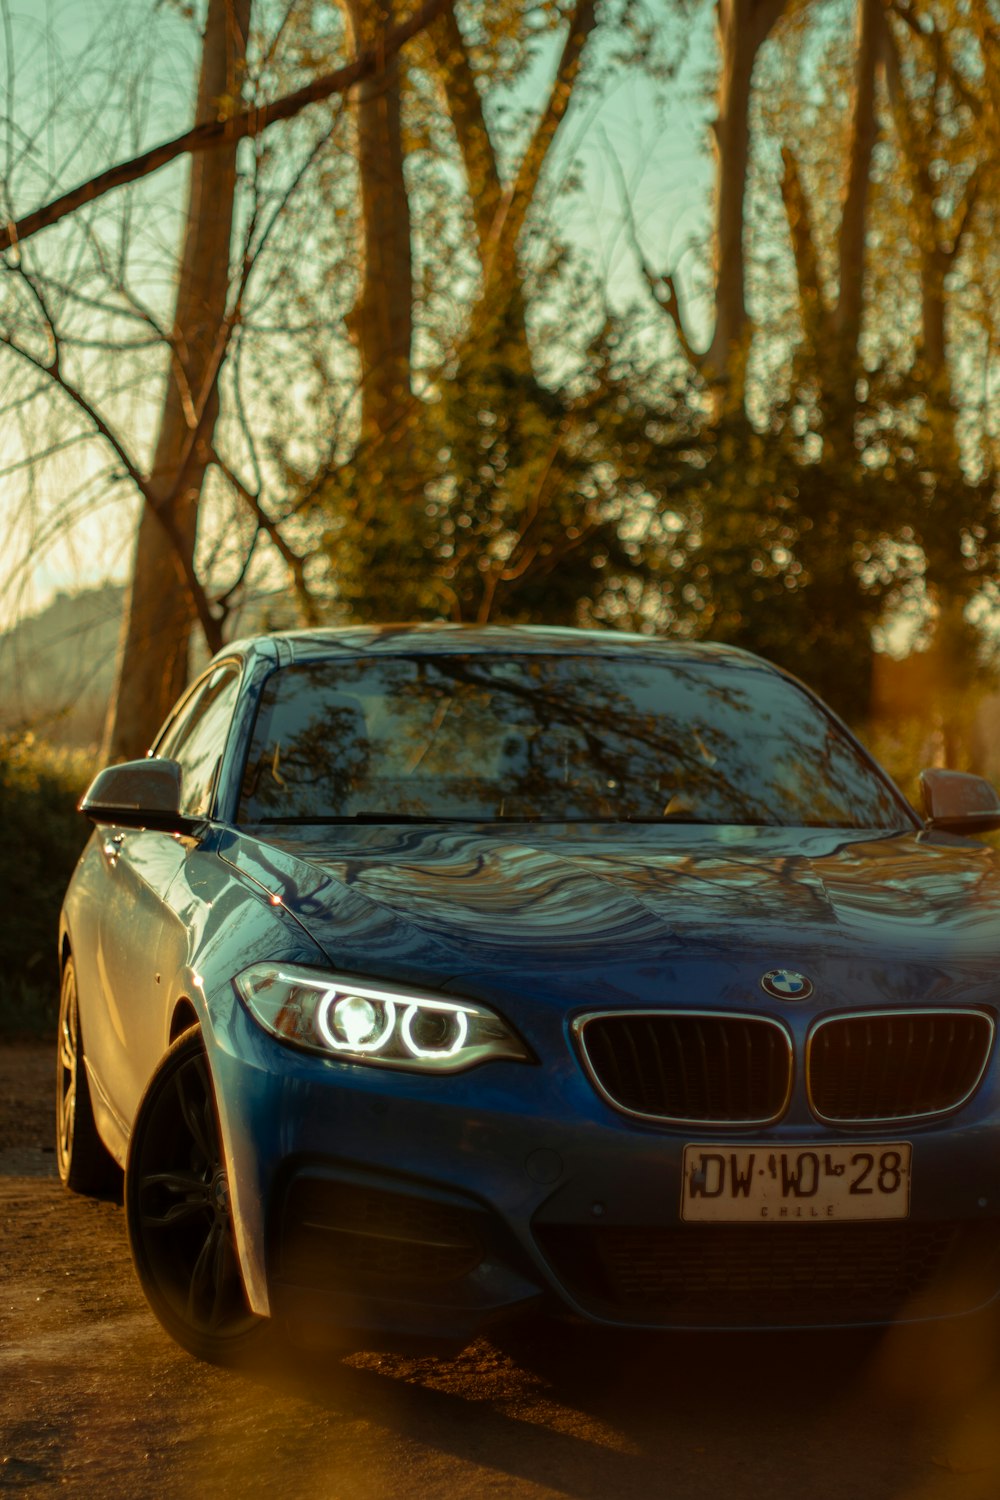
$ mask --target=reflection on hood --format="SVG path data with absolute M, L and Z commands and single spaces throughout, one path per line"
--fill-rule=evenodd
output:
M 422 938 L 470 962 L 494 964 L 531 955 L 540 964 L 603 958 L 625 950 L 651 958 L 761 946 L 851 951 L 875 943 L 880 955 L 951 950 L 990 952 L 1000 947 L 1000 867 L 990 849 L 955 840 L 903 834 L 748 828 L 517 827 L 516 831 L 437 827 L 298 828 L 269 831 L 267 844 L 236 834 L 223 856 L 283 899 L 327 951 L 338 956 L 358 943 L 388 957 Z

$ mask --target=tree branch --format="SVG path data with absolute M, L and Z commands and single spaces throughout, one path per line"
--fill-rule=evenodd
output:
M 429 34 L 455 135 L 461 152 L 470 189 L 471 206 L 482 252 L 485 248 L 503 190 L 495 152 L 484 114 L 482 101 L 466 43 L 453 8 L 449 7 Z
M 883 48 L 886 26 L 880 0 L 858 0 L 858 30 L 848 167 L 838 237 L 839 294 L 834 318 L 845 361 L 856 356 L 862 319 L 865 259 L 872 159 L 878 131 L 875 98 L 875 84 L 878 58 Z
M 488 286 L 513 257 L 517 240 L 534 198 L 541 172 L 555 136 L 569 106 L 585 45 L 596 24 L 596 0 L 577 0 L 570 17 L 568 31 L 547 103 L 538 120 L 516 176 L 499 204 L 483 250 L 484 285 Z
M 922 14 L 907 0 L 885 0 L 886 10 L 899 19 L 923 47 L 934 47 L 941 34 L 935 25 L 929 34 L 922 26 Z M 970 111 L 976 119 L 981 119 L 984 112 L 984 100 L 973 91 L 945 52 L 942 59 L 950 83 L 959 99 Z M 980 28 L 980 38 L 984 51 L 984 70 L 989 77 L 990 54 L 1000 41 L 1000 28 L 985 25 Z M 886 30 L 890 29 L 887 22 Z
M 701 358 L 690 343 L 685 327 L 674 273 L 654 271 L 646 260 L 639 238 L 629 190 L 618 155 L 608 143 L 609 155 L 619 187 L 620 198 L 625 218 L 625 232 L 648 287 L 656 303 L 669 317 L 682 352 L 693 370 L 698 370 Z
M 318 616 L 309 619 L 311 602 L 305 572 L 306 558 L 294 550 L 281 534 L 277 522 L 267 515 L 260 502 L 259 496 L 254 494 L 239 478 L 226 462 L 214 450 L 213 460 L 224 477 L 244 502 L 254 518 L 258 529 L 267 535 L 290 571 L 310 624 L 318 624 Z
M 234 145 L 244 138 L 257 136 L 274 124 L 294 117 L 309 104 L 320 102 L 379 72 L 387 59 L 438 17 L 453 0 L 427 0 L 418 12 L 391 32 L 379 47 L 367 50 L 348 63 L 276 101 L 247 108 L 230 118 L 203 123 L 175 138 L 99 174 L 21 218 L 0 227 L 0 252 L 17 245 L 22 241 L 110 191 L 146 177 L 181 156 Z
M 209 600 L 191 564 L 185 559 L 182 539 L 167 506 L 159 502 L 151 491 L 149 484 L 117 437 L 99 413 L 61 372 L 57 362 L 48 366 L 21 346 L 6 338 L 0 337 L 0 342 L 40 371 L 44 372 L 87 418 L 96 433 L 108 443 L 128 477 L 156 515 L 173 545 L 176 561 L 195 606 L 200 621 L 209 636 L 216 623 Z
M 31 275 L 22 265 L 13 270 L 30 291 L 45 320 L 53 348 L 52 362 L 48 365 L 9 338 L 0 337 L 0 341 L 39 371 L 44 372 L 87 419 L 97 434 L 109 445 L 128 477 L 157 517 L 172 544 L 178 569 L 189 591 L 200 621 L 209 639 L 216 623 L 208 596 L 198 578 L 191 560 L 187 557 L 180 532 L 174 518 L 170 501 L 158 499 L 150 483 L 143 475 L 122 442 L 95 408 L 82 393 L 62 372 L 60 360 L 60 340 L 43 294 Z
M 951 222 L 951 246 L 947 253 L 949 262 L 954 262 L 959 254 L 965 237 L 969 229 L 981 190 L 983 171 L 982 163 L 977 163 L 967 179 L 961 199 L 957 206 Z
M 782 147 L 783 173 L 781 183 L 781 194 L 789 227 L 797 274 L 800 310 L 805 337 L 813 350 L 820 350 L 829 331 L 829 314 L 822 297 L 819 264 L 808 204 L 794 153 L 787 147 Z

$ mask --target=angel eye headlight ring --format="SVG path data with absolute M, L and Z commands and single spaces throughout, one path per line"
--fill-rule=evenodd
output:
M 404 1044 L 415 1058 L 437 1058 L 454 1056 L 465 1043 L 469 1032 L 468 1014 L 460 1009 L 448 1007 L 432 1008 L 410 1005 L 404 1013 L 401 1029 Z M 439 1023 L 441 1044 L 428 1046 L 426 1035 L 422 1046 L 414 1036 L 414 1025 L 429 1016 Z M 448 1028 L 452 1034 L 448 1040 Z
M 392 1001 L 376 1004 L 362 995 L 341 992 L 332 987 L 321 1000 L 316 1013 L 316 1024 L 322 1038 L 333 1050 L 366 1053 L 377 1053 L 389 1040 L 396 1021 L 396 1007 Z
M 401 985 L 378 985 L 304 966 L 261 963 L 253 965 L 235 978 L 234 985 L 256 1022 L 281 1041 L 301 1049 L 355 1063 L 433 1073 L 455 1073 L 489 1061 L 534 1061 L 531 1053 L 504 1018 L 485 1006 L 458 999 L 447 999 Z

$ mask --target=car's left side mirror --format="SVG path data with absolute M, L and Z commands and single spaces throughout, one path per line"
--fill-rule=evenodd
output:
M 148 757 L 141 760 L 121 763 L 107 768 L 98 774 L 78 805 L 78 809 L 95 823 L 172 832 L 189 832 L 200 820 L 193 820 L 181 813 L 181 767 L 176 761 L 164 758 Z
M 978 833 L 1000 828 L 1000 797 L 989 780 L 975 775 L 936 768 L 922 770 L 920 774 L 926 824 L 930 829 L 954 833 Z

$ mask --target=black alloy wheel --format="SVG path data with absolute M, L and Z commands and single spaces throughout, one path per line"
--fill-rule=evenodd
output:
M 119 1169 L 99 1136 L 95 1122 L 84 1058 L 75 972 L 72 958 L 68 957 L 63 968 L 57 1034 L 56 1085 L 56 1152 L 59 1175 L 66 1187 L 75 1192 L 99 1195 L 113 1190 L 120 1179 Z
M 228 1364 L 240 1359 L 259 1334 L 265 1321 L 248 1310 L 234 1246 L 232 1216 L 212 1083 L 200 1032 L 189 1030 L 173 1044 L 155 1072 L 140 1103 L 130 1141 L 125 1180 L 126 1226 L 134 1264 L 148 1303 L 167 1332 L 193 1355 L 214 1363 Z

